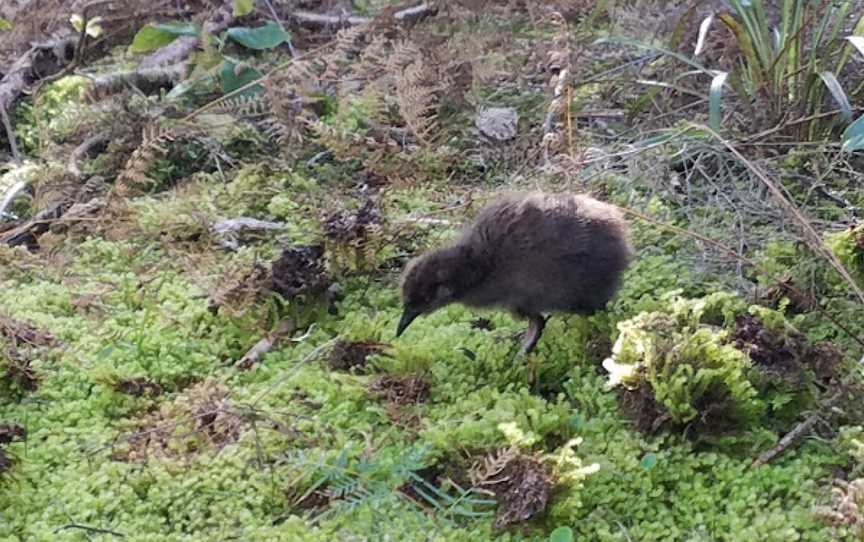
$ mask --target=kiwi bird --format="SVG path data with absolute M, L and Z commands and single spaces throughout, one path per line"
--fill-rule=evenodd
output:
M 403 311 L 396 333 L 398 338 L 416 318 L 454 302 L 477 308 L 496 307 L 509 310 L 515 317 L 529 320 L 528 328 L 523 337 L 522 353 L 530 354 L 539 340 L 546 322 L 545 313 L 571 313 L 589 315 L 604 308 L 616 293 L 623 273 L 633 257 L 627 224 L 619 208 L 581 194 L 553 194 L 531 192 L 505 195 L 483 208 L 473 223 L 464 229 L 460 236 L 450 243 L 417 256 L 408 263 L 401 277 Z

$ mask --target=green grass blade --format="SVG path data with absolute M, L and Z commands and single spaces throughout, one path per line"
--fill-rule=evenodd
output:
M 831 93 L 839 107 L 842 115 L 847 122 L 851 122 L 853 118 L 852 108 L 847 95 L 833 73 L 828 71 L 823 71 L 818 73 L 819 75 Z
M 702 72 L 710 75 L 711 71 L 706 67 L 679 53 L 629 38 L 617 36 L 607 36 L 594 41 L 594 45 L 607 43 L 611 43 L 630 46 L 652 51 L 666 55 L 676 59 Z
M 846 39 L 854 48 L 858 50 L 861 55 L 864 56 L 864 36 L 847 36 Z
M 838 36 L 839 32 L 843 29 L 846 17 L 851 5 L 851 1 L 845 1 L 838 8 L 834 9 L 828 6 L 823 14 L 817 31 L 811 41 L 813 45 L 810 47 L 812 59 L 811 62 L 815 62 L 818 54 L 819 61 L 825 63 L 829 60 L 835 51 L 833 46 Z M 842 65 L 845 61 L 842 54 L 838 64 L 834 69 L 835 73 L 839 73 Z M 812 66 L 811 71 L 815 71 L 816 68 Z
M 849 152 L 864 149 L 864 115 L 863 115 L 850 124 L 845 130 L 842 137 L 842 150 L 845 152 Z
M 739 0 L 732 0 L 731 3 L 737 12 L 738 16 L 743 23 L 744 32 L 740 34 L 736 33 L 740 45 L 742 36 L 749 42 L 755 54 L 753 68 L 756 69 L 760 67 L 763 70 L 772 63 L 771 36 L 770 30 L 765 22 L 764 9 L 760 0 L 745 1 Z M 728 19 L 736 20 L 731 14 L 725 13 Z
M 728 72 L 719 72 L 711 81 L 709 93 L 709 124 L 712 129 L 719 132 L 721 124 L 721 108 L 722 90 L 728 76 Z
M 671 83 L 659 81 L 636 79 L 636 83 L 652 87 L 657 87 L 664 89 L 674 90 L 680 93 L 692 96 L 698 98 L 705 100 L 706 96 L 685 87 Z
M 721 13 L 719 17 L 735 35 L 738 45 L 745 60 L 745 65 L 749 74 L 751 82 L 758 88 L 752 90 L 754 93 L 763 86 L 764 81 L 760 67 L 760 63 L 758 55 L 750 38 L 747 30 L 740 22 L 728 13 Z

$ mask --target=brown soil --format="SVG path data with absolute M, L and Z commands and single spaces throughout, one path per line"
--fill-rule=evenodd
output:
M 649 434 L 655 433 L 670 419 L 666 408 L 656 400 L 650 384 L 643 380 L 637 388 L 632 390 L 626 389 L 619 390 L 619 401 L 625 413 L 633 422 L 636 429 L 641 432 Z
M 170 402 L 163 403 L 159 409 L 146 416 L 138 425 L 138 429 L 123 441 L 123 447 L 114 454 L 117 459 L 129 461 L 145 462 L 154 456 L 181 460 L 206 451 L 217 451 L 237 441 L 247 425 L 247 421 L 236 409 L 230 401 L 227 386 L 215 380 L 207 379 L 187 389 Z
M 285 248 L 279 258 L 272 263 L 271 280 L 271 289 L 288 299 L 298 295 L 313 295 L 322 293 L 333 283 L 327 272 L 324 257 L 324 249 L 322 245 L 303 245 Z
M 422 376 L 416 375 L 406 375 L 402 376 L 392 375 L 384 375 L 376 380 L 371 386 L 371 390 L 377 393 L 389 402 L 399 405 L 410 405 L 424 402 L 428 399 L 430 390 L 430 385 Z
M 769 375 L 777 376 L 793 384 L 800 383 L 804 378 L 806 369 L 812 370 L 819 379 L 827 380 L 835 375 L 841 361 L 841 353 L 831 344 L 826 342 L 814 344 L 810 343 L 802 334 L 792 331 L 782 334 L 768 328 L 757 317 L 744 312 L 736 317 L 736 328 L 731 337 L 731 342 L 739 349 L 747 353 L 755 365 Z
M 160 385 L 144 377 L 135 377 L 137 378 L 122 379 L 115 384 L 115 389 L 122 393 L 138 397 L 146 395 L 154 396 L 161 395 L 164 390 Z
M 7 473 L 12 467 L 14 463 L 13 457 L 6 452 L 4 445 L 17 440 L 22 440 L 26 438 L 26 429 L 18 424 L 10 423 L 0 423 L 0 477 Z
M 520 457 L 509 462 L 500 474 L 495 478 L 501 481 L 488 487 L 495 493 L 498 503 L 494 526 L 500 528 L 527 521 L 544 512 L 548 503 L 552 486 L 551 478 L 545 467 L 536 459 L 525 457 Z
M 418 411 L 413 406 L 426 401 L 429 397 L 430 385 L 424 378 L 418 375 L 406 375 L 402 376 L 390 375 L 385 375 L 375 380 L 370 387 L 371 391 L 386 401 L 385 407 L 389 418 L 395 424 L 401 426 L 411 434 L 416 434 L 420 427 L 422 419 Z
M 13 461 L 4 448 L 0 447 L 0 478 L 11 469 L 13 465 Z
M 365 369 L 368 356 L 382 351 L 384 345 L 370 341 L 361 341 L 353 342 L 340 340 L 334 346 L 328 360 L 328 365 L 332 370 L 355 371 L 361 372 Z
M 26 438 L 27 433 L 25 428 L 17 424 L 11 423 L 0 423 L 0 445 L 9 443 L 18 440 L 22 440 Z

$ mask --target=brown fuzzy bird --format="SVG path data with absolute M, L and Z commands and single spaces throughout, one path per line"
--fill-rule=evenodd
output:
M 581 194 L 549 194 L 534 192 L 505 195 L 482 209 L 475 221 L 453 242 L 416 257 L 406 266 L 401 283 L 404 310 L 395 336 L 400 336 L 415 318 L 454 302 L 474 307 L 501 307 L 510 310 L 516 317 L 529 319 L 529 326 L 524 336 L 522 352 L 526 354 L 532 351 L 541 335 L 546 321 L 542 313 L 555 312 L 590 314 L 604 307 L 617 291 L 621 276 L 633 257 L 627 225 L 620 210 L 614 206 Z

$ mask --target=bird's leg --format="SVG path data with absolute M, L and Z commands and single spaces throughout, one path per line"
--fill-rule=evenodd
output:
M 541 336 L 545 326 L 546 320 L 541 314 L 529 314 L 527 316 L 529 320 L 529 325 L 523 340 L 522 354 L 528 355 L 535 347 Z

